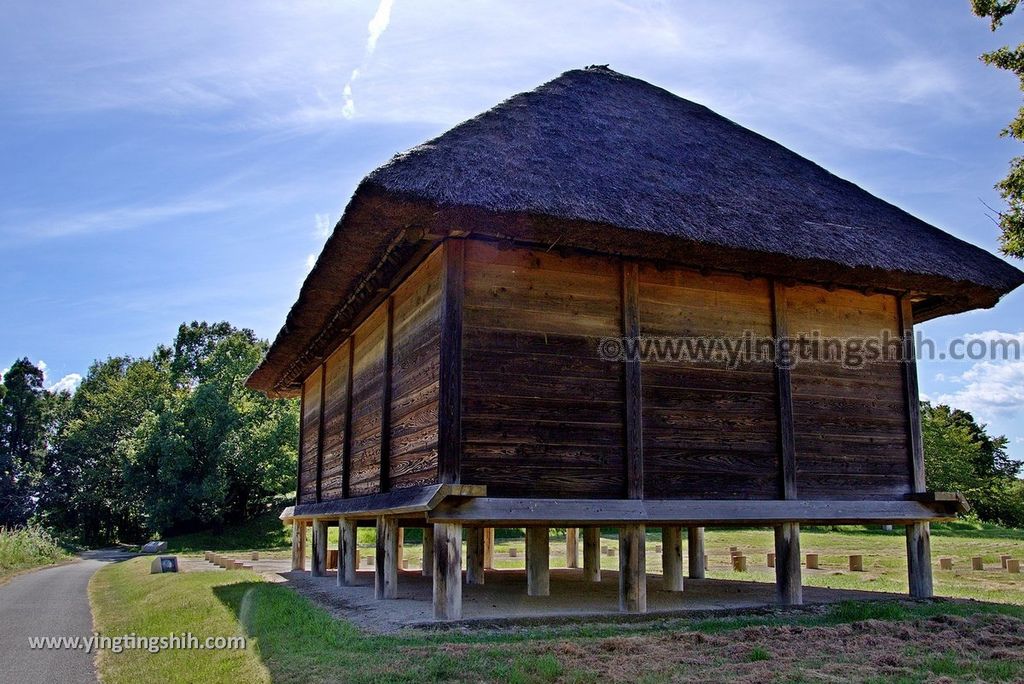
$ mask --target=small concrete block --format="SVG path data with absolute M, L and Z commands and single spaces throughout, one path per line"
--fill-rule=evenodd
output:
M 939 559 L 940 570 L 953 570 L 953 558 L 944 557 Z
M 663 546 L 659 544 L 655 546 L 655 553 L 659 554 L 663 552 Z
M 1007 565 L 1006 565 L 1008 572 L 1014 574 L 1018 574 L 1021 572 L 1020 563 L 1021 561 L 1017 559 L 1007 559 Z
M 767 566 L 771 568 L 775 567 L 775 553 L 767 553 L 766 558 Z
M 410 563 L 409 559 L 403 557 L 402 561 L 401 566 L 402 564 L 402 569 L 406 570 L 410 569 Z
M 863 555 L 857 554 L 851 554 L 849 557 L 849 567 L 850 571 L 858 572 L 862 572 L 864 570 L 863 563 Z
M 250 563 L 242 563 L 241 565 L 241 569 L 246 570 L 253 570 L 253 565 Z
M 972 557 L 972 569 L 979 571 L 984 570 L 984 563 L 982 557 Z
M 254 561 L 258 561 L 259 559 L 259 552 L 254 550 L 251 554 L 251 560 Z
M 734 546 L 730 546 L 729 549 L 731 554 L 733 554 L 738 551 L 738 547 Z
M 747 557 L 741 554 L 737 554 L 732 557 L 734 571 L 739 572 L 747 572 Z
M 1007 555 L 1000 555 L 1001 567 L 1004 569 L 1008 568 L 1007 567 L 1007 561 L 1013 556 Z
M 365 565 L 369 567 L 375 567 L 375 555 L 365 555 L 364 558 Z
M 816 553 L 807 553 L 806 556 L 806 567 L 809 569 L 819 569 L 819 555 Z
M 508 554 L 509 558 L 515 558 L 518 556 L 518 552 L 516 548 L 513 547 L 508 549 Z
M 244 563 L 238 560 L 231 560 L 228 569 L 243 569 Z

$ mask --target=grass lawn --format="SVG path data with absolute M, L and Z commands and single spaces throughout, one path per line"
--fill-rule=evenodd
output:
M 365 634 L 345 621 L 338 621 L 285 586 L 246 572 L 197 572 L 174 575 L 148 575 L 148 559 L 140 558 L 103 568 L 89 586 L 97 629 L 108 637 L 126 633 L 157 635 L 189 631 L 200 637 L 245 634 L 250 638 L 245 651 L 102 652 L 97 662 L 104 682 L 367 682 L 498 681 L 508 684 L 521 682 L 682 681 L 936 681 L 1013 681 L 1024 676 L 1024 607 L 1007 605 L 928 603 L 841 604 L 820 612 L 763 617 L 663 621 L 638 625 L 598 624 L 485 632 L 419 632 L 384 635 Z

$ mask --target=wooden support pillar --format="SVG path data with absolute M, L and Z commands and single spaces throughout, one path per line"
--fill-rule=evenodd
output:
M 306 521 L 293 521 L 292 526 L 292 571 L 305 571 Z
M 313 550 L 311 562 L 311 576 L 320 577 L 325 575 L 327 550 L 327 521 L 323 519 L 314 519 L 312 527 L 312 534 Z
M 377 518 L 376 533 L 375 592 L 375 599 L 393 599 L 397 597 L 398 543 L 398 527 L 396 518 L 389 516 L 381 516 Z
M 600 552 L 600 527 L 585 527 L 583 531 L 584 580 L 591 582 L 601 582 Z
M 526 532 L 526 557 L 528 592 L 528 596 L 546 596 L 550 595 L 549 558 L 549 527 L 527 527 Z
M 433 528 L 433 595 L 434 617 L 439 620 L 461 620 L 462 610 L 462 592 L 461 551 L 462 525 L 455 523 L 436 523 Z
M 339 585 L 352 586 L 356 581 L 356 570 L 358 566 L 357 543 L 357 529 L 355 520 L 344 518 L 340 518 L 339 523 L 338 564 L 337 581 Z
M 800 528 L 798 523 L 785 523 L 775 528 L 776 578 L 776 594 L 777 602 L 783 605 L 802 605 L 800 537 Z
M 468 527 L 466 531 L 467 564 L 465 580 L 467 584 L 483 585 L 485 581 L 484 572 L 484 529 L 480 527 Z
M 662 546 L 663 586 L 666 591 L 677 592 L 683 591 L 684 587 L 682 564 L 682 536 L 680 526 L 662 527 Z
M 495 528 L 489 527 L 484 529 L 484 568 L 489 570 L 494 568 L 493 558 L 494 554 L 495 534 Z
M 634 613 L 645 613 L 647 609 L 645 537 L 645 525 L 626 525 L 619 528 L 619 608 L 621 612 Z
M 422 567 L 421 571 L 423 576 L 432 576 L 434 563 L 434 526 L 428 524 L 423 530 L 422 553 Z
M 933 594 L 933 584 L 930 547 L 930 526 L 928 522 L 918 522 L 906 526 L 906 535 L 908 566 L 909 591 L 911 598 L 931 598 Z
M 704 527 L 687 527 L 688 576 L 692 579 L 704 579 L 706 570 L 704 544 Z
M 405 528 L 401 527 L 397 527 L 397 566 L 401 569 L 403 566 L 404 544 L 404 538 Z
M 566 568 L 579 568 L 578 557 L 578 533 L 576 528 L 571 527 L 566 529 Z

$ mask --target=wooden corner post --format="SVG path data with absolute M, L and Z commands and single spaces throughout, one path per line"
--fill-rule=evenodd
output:
M 461 548 L 462 526 L 457 523 L 435 523 L 433 529 L 434 552 L 433 557 L 433 596 L 434 618 L 440 620 L 459 620 L 462 615 L 462 595 Z
M 704 534 L 704 527 L 688 527 L 687 532 L 688 576 L 692 579 L 704 579 L 706 570 L 705 565 Z
M 930 559 L 930 531 L 928 522 L 918 522 L 906 526 L 906 539 L 908 562 L 909 594 L 914 598 L 931 598 L 933 594 L 933 580 Z
M 306 531 L 306 521 L 296 520 L 292 524 L 292 571 L 305 571 L 305 553 Z
M 526 527 L 526 556 L 528 596 L 548 596 L 550 592 L 549 549 L 549 527 Z
M 584 527 L 583 532 L 584 581 L 600 583 L 601 579 L 600 550 L 600 527 Z
M 356 572 L 358 564 L 357 543 L 357 529 L 355 520 L 347 518 L 340 518 L 339 522 L 338 565 L 337 582 L 339 586 L 353 586 L 356 581 Z
M 376 599 L 393 599 L 397 597 L 398 560 L 398 524 L 397 519 L 391 516 L 381 516 L 377 518 L 376 533 L 375 594 Z
M 462 321 L 465 280 L 465 241 L 460 239 L 448 239 L 444 245 L 444 264 L 442 273 L 438 424 L 438 474 L 440 483 L 460 483 L 462 441 L 461 437 L 462 379 Z
M 466 531 L 466 561 L 467 565 L 465 578 L 466 584 L 481 585 L 485 583 L 484 545 L 484 527 L 468 527 Z
M 677 526 L 667 526 L 662 528 L 662 554 L 663 576 L 663 587 L 666 591 L 675 592 L 683 591 L 684 587 L 682 564 L 682 539 L 681 528 Z
M 566 567 L 574 569 L 579 567 L 578 560 L 578 533 L 577 528 L 569 527 L 566 530 Z
M 800 527 L 798 523 L 785 523 L 775 528 L 775 546 L 776 594 L 777 602 L 783 605 L 801 605 L 802 601 L 800 537 Z
M 434 526 L 429 524 L 423 528 L 422 545 L 422 561 L 421 572 L 422 576 L 428 577 L 433 575 L 434 557 Z
M 327 550 L 327 520 L 318 518 L 313 521 L 312 530 L 312 536 L 313 546 L 311 564 L 311 575 L 317 577 L 325 575 Z
M 647 612 L 645 525 L 630 524 L 619 528 L 619 608 L 621 612 L 632 613 L 643 613 Z

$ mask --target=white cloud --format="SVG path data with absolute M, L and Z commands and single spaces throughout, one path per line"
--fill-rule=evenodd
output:
M 314 216 L 315 228 L 314 236 L 321 240 L 325 240 L 330 234 L 333 228 L 333 224 L 331 218 L 328 214 L 321 214 L 319 213 Z
M 390 23 L 390 17 L 394 0 L 381 0 L 375 13 L 368 25 L 368 36 L 364 54 L 361 65 L 353 69 L 349 78 L 342 91 L 344 102 L 341 112 L 345 119 L 352 119 L 356 114 L 353 90 L 353 85 L 368 65 L 375 51 L 379 39 Z
M 46 388 L 51 392 L 55 393 L 64 392 L 68 392 L 73 394 L 81 383 L 83 378 L 79 373 L 71 373 L 66 375 L 56 382 Z
M 1024 359 L 1011 361 L 983 361 L 975 364 L 960 376 L 963 387 L 953 393 L 940 395 L 936 401 L 967 410 L 973 413 L 981 420 L 988 422 L 992 416 L 1013 416 L 1024 410 Z
M 306 259 L 306 272 L 307 274 L 312 270 L 316 263 L 317 259 L 317 253 L 310 253 Z

